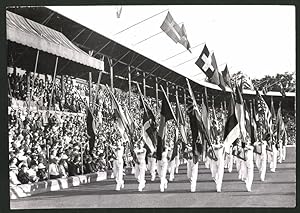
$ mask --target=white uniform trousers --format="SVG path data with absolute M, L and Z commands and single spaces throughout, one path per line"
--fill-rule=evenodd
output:
M 276 145 L 272 145 L 272 152 L 268 151 L 267 150 L 268 156 L 268 161 L 270 164 L 270 168 L 271 172 L 275 172 L 277 165 L 277 150 L 275 146 Z
M 175 173 L 178 174 L 179 170 L 180 160 L 180 156 L 178 153 L 177 157 L 176 155 L 174 161 L 175 159 Z
M 227 168 L 229 173 L 231 173 L 233 168 L 233 161 L 232 148 L 231 148 L 229 153 L 225 154 L 224 168 Z
M 283 142 L 279 143 L 278 156 L 277 155 L 278 159 L 278 162 L 281 163 L 282 163 L 283 159 L 283 147 L 282 143 Z
M 116 190 L 120 190 L 120 188 L 124 188 L 123 173 L 123 160 L 114 160 L 113 163 L 113 171 L 116 182 L 117 183 Z
M 175 169 L 176 165 L 175 160 L 174 158 L 173 160 L 168 162 L 168 170 L 170 175 L 169 180 L 169 181 L 173 181 L 174 179 Z
M 286 145 L 283 145 L 282 150 L 282 160 L 285 161 L 286 157 Z
M 224 156 L 225 152 L 224 151 L 224 147 L 220 147 L 222 148 L 214 149 L 217 159 L 217 161 L 213 160 L 210 161 L 210 168 L 212 176 L 216 184 L 216 188 L 217 192 L 221 192 L 222 183 L 224 172 Z
M 150 172 L 151 176 L 151 181 L 154 181 L 155 180 L 157 167 L 156 159 L 152 157 L 148 157 L 148 168 Z
M 198 174 L 198 161 L 195 165 L 192 158 L 187 161 L 187 176 L 191 183 L 191 192 L 195 192 L 196 190 L 196 186 Z
M 168 166 L 168 161 L 163 160 L 162 162 L 162 160 L 158 160 L 157 164 L 157 168 L 158 174 L 160 178 L 160 191 L 163 192 L 165 191 L 163 190 L 167 188 L 167 184 L 168 182 L 166 178 Z
M 247 148 L 246 146 L 245 155 L 246 161 L 244 161 L 246 168 L 246 178 L 245 180 L 247 191 L 249 191 L 250 193 L 251 189 L 253 180 L 254 172 L 253 152 L 253 146 L 248 146 Z
M 138 190 L 141 191 L 142 191 L 145 186 L 146 181 L 145 180 L 146 164 L 145 160 L 144 162 L 140 162 L 136 167 L 136 171 L 135 175 L 139 183 Z
M 254 153 L 254 158 L 257 169 L 258 168 L 260 176 L 260 180 L 263 181 L 265 180 L 266 169 L 267 163 L 267 155 L 266 146 L 267 145 L 263 144 L 261 146 L 261 154 Z

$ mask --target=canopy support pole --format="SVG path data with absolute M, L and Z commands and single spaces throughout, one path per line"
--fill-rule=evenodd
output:
M 169 99 L 169 82 L 166 82 L 166 94 Z
M 103 70 L 100 70 L 97 82 L 96 90 L 95 99 L 93 100 L 92 111 L 93 112 L 94 112 L 95 104 L 98 97 L 99 90 L 100 86 L 101 77 L 102 77 Z
M 56 57 L 56 59 L 54 73 L 52 81 L 52 85 L 50 97 L 49 109 L 49 111 L 52 105 L 53 94 L 56 81 L 57 63 L 58 65 L 58 57 Z
M 114 88 L 113 81 L 113 72 L 112 59 L 108 59 L 110 68 L 110 84 L 112 92 L 113 90 L 113 86 Z
M 92 101 L 92 95 L 93 97 L 92 90 L 92 73 L 93 72 L 89 71 L 89 78 L 88 82 L 89 94 L 89 106 L 90 108 L 93 102 Z
M 145 98 L 146 96 L 146 83 L 145 74 L 143 71 L 143 94 Z
M 28 106 L 30 110 L 31 101 L 33 93 L 35 78 L 35 76 L 37 68 L 39 56 L 39 50 L 37 50 L 36 58 L 35 63 L 33 78 L 33 81 L 31 90 L 30 91 L 31 83 L 30 81 L 29 84 L 29 89 L 30 93 L 29 97 L 29 101 Z
M 155 88 L 156 102 L 156 109 L 158 113 L 159 108 L 158 93 L 158 79 L 159 78 L 155 77 Z
M 132 67 L 128 66 L 128 83 L 129 97 L 128 99 L 129 109 L 131 109 L 131 74 L 130 70 L 131 68 Z

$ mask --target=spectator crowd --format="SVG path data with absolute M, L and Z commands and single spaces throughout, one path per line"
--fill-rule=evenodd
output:
M 120 139 L 117 128 L 113 121 L 113 113 L 109 96 L 103 86 L 99 91 L 95 106 L 94 114 L 96 122 L 96 137 L 95 146 L 92 152 L 89 152 L 89 136 L 87 135 L 86 112 L 86 107 L 89 100 L 89 92 L 87 84 L 79 83 L 69 76 L 57 77 L 51 101 L 51 90 L 53 82 L 48 76 L 39 74 L 34 78 L 32 74 L 21 74 L 14 72 L 8 74 L 10 104 L 8 110 L 9 156 L 9 174 L 11 187 L 13 185 L 32 183 L 45 180 L 66 177 L 102 171 L 112 168 L 111 161 L 113 158 L 113 151 L 109 148 L 108 144 L 113 144 Z M 136 137 L 140 137 L 142 122 L 142 112 L 139 97 L 137 93 L 132 92 L 130 98 L 132 107 L 128 108 L 129 102 L 128 93 L 115 88 L 114 93 L 123 110 L 126 106 L 135 125 L 135 133 Z M 294 114 L 283 110 L 283 116 L 288 131 L 288 142 L 295 143 L 295 118 Z M 158 124 L 160 115 L 154 98 L 146 97 L 146 101 L 153 111 Z M 167 143 L 175 137 L 175 129 L 174 123 L 169 123 Z M 222 126 L 224 116 L 221 114 L 225 112 L 216 106 L 216 115 L 219 121 L 220 126 Z M 31 105 L 34 109 L 29 110 L 25 103 L 28 102 L 30 93 L 32 94 Z M 133 159 L 129 151 L 125 160 L 126 164 L 131 165 L 130 159 Z M 12 102 L 16 100 L 25 102 L 23 106 L 14 106 Z M 184 114 L 185 119 L 188 119 L 188 115 Z M 92 98 L 96 96 L 94 91 Z M 186 131 L 190 134 L 190 130 Z

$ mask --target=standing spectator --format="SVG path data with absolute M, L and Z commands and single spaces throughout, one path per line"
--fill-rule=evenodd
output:
M 58 163 L 57 165 L 58 161 L 58 158 L 56 157 L 52 157 L 50 160 L 51 162 L 49 166 L 49 171 L 50 179 L 54 179 L 62 177 L 61 176 L 59 172 Z
M 22 164 L 21 167 L 21 168 L 18 174 L 18 179 L 22 184 L 26 184 L 30 183 L 30 178 L 28 172 L 27 174 L 28 168 L 26 164 Z

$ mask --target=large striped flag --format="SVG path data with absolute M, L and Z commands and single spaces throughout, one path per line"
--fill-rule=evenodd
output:
M 264 99 L 262 97 L 256 89 L 257 105 L 258 114 L 259 112 L 263 117 L 264 123 L 263 121 L 264 128 L 266 131 L 272 135 L 273 131 L 272 130 L 272 115 L 268 106 Z
M 232 93 L 231 94 L 231 100 L 229 104 L 228 111 L 228 116 L 225 124 L 224 133 L 224 142 L 225 150 L 228 154 L 229 153 L 230 147 L 233 142 L 240 136 L 240 130 L 236 116 L 235 111 L 235 106 L 234 99 Z
M 117 126 L 122 138 L 123 138 L 124 141 L 129 141 L 128 136 L 126 132 L 126 128 L 128 132 L 129 130 L 129 124 L 124 112 L 121 106 L 118 102 L 114 95 L 107 85 L 106 84 L 106 88 L 111 99 L 112 103 L 112 108 L 114 112 L 114 116 L 116 119 Z
M 159 128 L 157 136 L 157 150 L 156 152 L 157 156 L 157 160 L 161 160 L 162 158 L 162 154 L 163 148 L 165 145 L 166 133 L 167 125 L 167 121 L 174 119 L 176 124 L 177 124 L 177 120 L 176 119 L 173 111 L 168 99 L 162 86 L 161 87 L 161 88 L 163 92 L 162 104 L 161 109 L 161 114 Z
M 190 120 L 190 127 L 191 127 L 193 142 L 192 140 L 193 154 L 193 159 L 195 164 L 198 160 L 200 155 L 200 152 L 202 152 L 203 159 L 205 158 L 206 154 L 206 143 L 207 141 L 209 145 L 211 145 L 210 138 L 209 134 L 206 129 L 199 109 L 193 92 L 189 82 L 186 78 L 189 91 L 192 101 L 189 103 L 188 112 Z M 200 143 L 196 143 L 198 139 L 201 141 L 201 145 Z M 214 159 L 216 159 L 215 154 L 213 151 Z M 206 118 L 207 116 L 209 114 L 206 114 Z
M 181 134 L 183 141 L 183 142 L 187 144 L 188 143 L 186 134 L 185 129 L 185 123 L 183 115 L 182 110 L 180 107 L 179 100 L 178 101 L 178 96 L 176 96 L 176 117 L 178 122 L 180 134 Z
M 250 102 L 250 116 L 251 130 L 250 139 L 251 137 L 251 142 L 252 144 L 257 141 L 258 137 L 257 136 L 257 126 L 254 111 L 253 113 L 253 109 L 252 102 Z M 253 104 L 254 106 L 254 103 Z
M 236 86 L 236 96 L 235 111 L 241 133 L 242 136 L 245 140 L 247 133 L 245 126 L 246 126 L 245 115 L 243 99 L 238 86 Z
M 143 106 L 144 110 L 143 119 L 142 134 L 143 140 L 144 138 L 145 143 L 148 147 L 152 154 L 155 150 L 157 142 L 157 132 L 156 128 L 157 124 L 156 125 L 155 117 L 152 111 L 146 102 L 144 102 Z
M 218 121 L 215 110 L 214 103 L 214 98 L 212 98 L 212 117 L 211 134 L 212 138 L 216 139 L 218 135 Z

